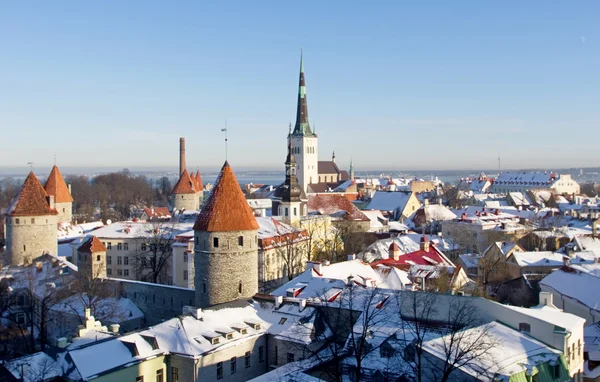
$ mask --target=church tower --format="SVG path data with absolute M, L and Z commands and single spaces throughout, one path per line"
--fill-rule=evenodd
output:
M 291 134 L 288 138 L 288 152 L 285 164 L 286 174 L 285 182 L 275 190 L 275 196 L 272 207 L 273 215 L 281 216 L 284 223 L 294 225 L 299 222 L 301 216 L 306 214 L 306 197 L 298 182 L 297 175 L 297 164 L 293 152 Z
M 200 308 L 236 300 L 242 298 L 249 298 L 258 292 L 258 232 L 259 226 L 229 164 L 225 162 L 212 190 L 203 207 L 194 225 L 194 251 L 196 306 Z
M 318 137 L 311 129 L 309 124 L 305 82 L 302 53 L 301 55 L 298 96 L 297 107 L 297 114 L 295 126 L 291 136 L 292 152 L 295 156 L 297 161 L 298 169 L 297 173 L 298 181 L 303 191 L 307 193 L 307 185 L 319 182 L 318 175 Z

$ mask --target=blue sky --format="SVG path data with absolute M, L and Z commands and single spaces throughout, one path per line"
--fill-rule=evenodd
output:
M 310 121 L 318 133 L 320 157 L 325 161 L 335 149 L 338 162 L 345 167 L 352 156 L 356 168 L 433 169 L 467 169 L 496 168 L 499 153 L 504 168 L 597 166 L 600 117 L 600 3 L 596 1 L 483 2 L 479 1 L 386 2 L 322 1 L 281 2 L 117 1 L 0 2 L 0 166 L 51 165 L 56 152 L 59 166 L 177 167 L 178 137 L 186 136 L 189 167 L 216 168 L 225 160 L 222 127 L 229 121 L 229 162 L 236 168 L 256 167 L 281 168 L 285 158 L 287 125 L 295 119 L 300 46 L 304 51 Z

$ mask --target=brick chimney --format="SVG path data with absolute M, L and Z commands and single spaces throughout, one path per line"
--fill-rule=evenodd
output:
M 420 241 L 420 248 L 422 251 L 429 252 L 429 247 L 430 245 L 429 240 L 426 235 L 423 235 Z
M 185 153 L 185 138 L 181 136 L 180 140 L 179 157 L 179 174 L 181 175 L 186 168 Z

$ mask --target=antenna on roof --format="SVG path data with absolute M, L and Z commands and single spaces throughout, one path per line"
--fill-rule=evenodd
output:
M 34 162 L 28 162 L 26 163 L 30 166 L 30 170 L 33 171 Z
M 225 150 L 226 162 L 228 158 L 227 146 L 228 144 L 227 127 L 227 119 L 225 122 L 225 128 L 222 128 L 221 131 L 224 132 L 225 132 Z

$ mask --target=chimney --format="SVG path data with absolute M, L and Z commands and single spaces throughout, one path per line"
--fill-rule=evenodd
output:
M 597 221 L 593 221 L 592 224 L 592 236 L 593 238 L 597 238 L 598 236 Z
M 549 292 L 540 291 L 539 295 L 539 299 L 540 305 L 552 307 L 556 307 L 553 303 L 553 294 Z
M 347 286 L 352 287 L 354 284 L 354 277 L 355 276 L 352 275 L 348 276 L 347 281 Z
M 117 334 L 119 332 L 120 326 L 119 324 L 112 324 L 108 326 L 111 333 Z
M 49 198 L 49 205 L 50 209 L 55 209 L 55 197 L 52 195 L 50 195 Z
M 356 255 L 353 253 L 351 254 L 349 254 L 347 258 L 348 261 L 352 261 L 356 259 Z
M 180 145 L 179 152 L 180 150 L 179 167 L 179 174 L 181 175 L 186 168 L 185 155 L 185 138 L 181 137 L 180 140 Z
M 321 275 L 322 273 L 322 266 L 321 262 L 313 262 L 313 269 L 317 274 Z
M 429 238 L 428 240 L 427 236 L 423 235 L 420 241 L 420 248 L 422 251 L 429 252 L 429 245 L 430 247 Z
M 306 309 L 306 301 L 307 303 L 306 299 L 300 299 L 299 302 L 299 309 L 300 311 L 304 310 L 305 307 Z
M 426 206 L 430 205 L 429 204 L 429 201 L 426 197 L 423 201 L 423 205 Z
M 283 296 L 275 296 L 275 308 L 279 308 L 282 305 L 283 301 Z
M 69 194 L 72 194 L 71 184 L 68 184 L 68 188 Z
M 91 315 L 91 309 L 89 308 L 85 308 L 84 315 L 87 320 Z

